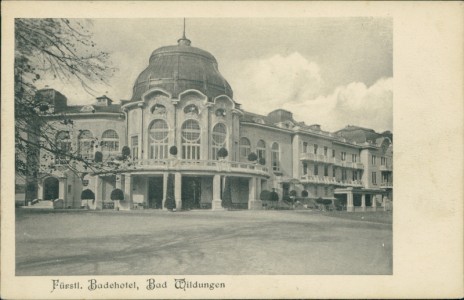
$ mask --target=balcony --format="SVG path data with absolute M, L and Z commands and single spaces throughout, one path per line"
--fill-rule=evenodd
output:
M 244 173 L 255 175 L 269 176 L 269 171 L 267 167 L 258 164 L 221 160 L 183 160 L 171 159 L 167 160 L 143 159 L 144 160 L 133 161 L 130 165 L 122 166 L 122 169 L 129 169 L 133 171 L 189 171 L 212 172 L 221 172 Z
M 391 172 L 392 170 L 392 166 L 390 165 L 380 165 L 379 168 L 380 171 L 387 171 Z
M 385 188 L 393 188 L 393 183 L 391 182 L 382 182 L 380 185 L 380 187 Z
M 362 181 L 358 180 L 337 180 L 336 178 L 324 176 L 307 175 L 303 175 L 301 178 L 301 182 L 304 183 L 309 183 L 324 184 L 342 186 L 351 187 L 349 186 L 356 187 L 362 187 Z

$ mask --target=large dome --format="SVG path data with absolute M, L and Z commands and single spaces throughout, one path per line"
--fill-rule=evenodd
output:
M 190 41 L 184 37 L 178 40 L 178 45 L 161 47 L 153 52 L 150 57 L 148 66 L 138 77 L 134 85 L 132 100 L 135 101 L 141 100 L 142 95 L 150 89 L 158 87 L 163 89 L 172 94 L 173 97 L 177 97 L 182 92 L 189 89 L 196 89 L 207 95 L 210 100 L 220 95 L 226 95 L 233 98 L 233 93 L 230 86 L 220 73 L 218 69 L 218 64 L 214 56 L 208 52 L 198 48 L 190 46 Z

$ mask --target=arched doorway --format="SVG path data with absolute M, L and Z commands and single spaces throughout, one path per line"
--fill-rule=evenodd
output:
M 58 198 L 59 196 L 59 182 L 57 178 L 53 177 L 48 177 L 48 178 L 44 180 L 43 185 L 44 189 L 43 196 L 43 200 L 54 200 Z

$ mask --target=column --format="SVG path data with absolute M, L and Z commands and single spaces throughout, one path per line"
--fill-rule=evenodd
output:
M 212 210 L 223 210 L 222 204 L 221 193 L 221 175 L 217 174 L 216 173 L 213 177 L 213 193 L 212 206 Z
M 132 206 L 132 179 L 133 179 L 131 174 L 125 174 L 124 177 L 124 200 L 122 204 L 120 200 L 117 204 L 120 210 L 130 210 Z
M 165 206 L 167 191 L 168 174 L 169 175 L 168 173 L 163 173 L 163 191 L 162 206 L 162 210 L 167 210 L 167 208 Z
M 376 211 L 377 203 L 376 204 L 377 195 L 372 195 L 372 200 L 371 198 L 372 206 L 372 211 Z
M 362 194 L 361 199 L 361 207 L 362 211 L 366 211 L 366 207 L 365 194 Z
M 122 175 L 118 174 L 120 175 L 116 175 L 116 179 L 115 188 L 117 189 L 121 189 L 122 191 Z
M 182 209 L 182 192 L 181 194 L 182 188 L 182 177 L 181 173 L 177 172 L 175 174 L 175 184 L 174 182 L 175 187 L 175 191 L 176 209 L 178 210 Z
M 94 193 L 95 197 L 95 204 L 90 206 L 93 207 L 91 208 L 98 210 L 102 209 L 103 202 L 102 195 L 102 179 L 98 175 L 94 177 L 95 183 Z
M 257 181 L 260 179 L 258 178 L 253 177 L 249 179 L 249 194 L 248 209 L 253 210 L 263 209 L 262 208 L 262 201 L 256 196 L 257 194 Z
M 38 191 L 37 198 L 39 199 L 43 199 L 43 181 L 42 181 L 38 183 Z M 30 202 L 30 200 L 26 201 L 29 202 Z M 33 200 L 32 198 L 31 200 Z M 26 204 L 28 204 L 27 202 Z
M 354 211 L 353 200 L 353 194 L 351 190 L 350 189 L 347 193 L 347 210 L 348 212 L 352 212 Z
M 61 178 L 59 178 L 59 196 L 58 198 L 62 200 L 62 207 L 61 206 L 61 204 L 53 204 L 55 205 L 53 206 L 58 205 L 57 208 L 64 208 L 65 208 L 67 189 L 67 178 L 63 177 Z

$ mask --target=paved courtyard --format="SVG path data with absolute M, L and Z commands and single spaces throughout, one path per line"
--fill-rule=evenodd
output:
M 180 274 L 203 275 L 214 274 L 233 275 L 350 274 L 392 274 L 392 226 L 383 213 L 377 213 L 380 221 L 375 223 L 375 213 L 355 214 L 350 216 L 306 211 L 226 211 L 218 212 L 206 211 L 170 212 L 150 210 L 140 211 L 52 211 L 16 209 L 16 275 L 119 275 Z

